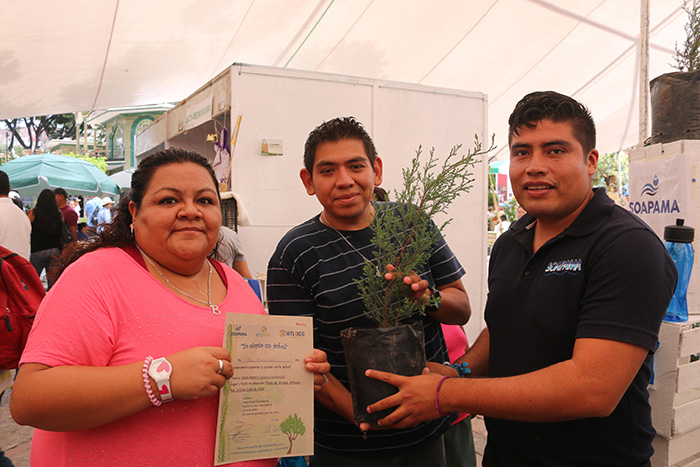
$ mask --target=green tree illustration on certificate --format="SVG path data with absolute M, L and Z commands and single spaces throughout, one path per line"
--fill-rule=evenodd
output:
M 287 454 L 291 454 L 294 441 L 296 440 L 299 435 L 303 436 L 305 434 L 306 430 L 305 426 L 303 422 L 296 413 L 293 415 L 291 415 L 280 424 L 280 428 L 282 433 L 286 434 L 289 440 L 289 449 Z

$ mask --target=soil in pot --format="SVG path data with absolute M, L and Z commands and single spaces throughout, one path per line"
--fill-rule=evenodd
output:
M 385 417 L 392 412 L 394 408 L 370 414 L 365 410 L 368 406 L 399 391 L 395 386 L 369 378 L 364 374 L 367 369 L 379 370 L 407 376 L 419 375 L 426 366 L 423 326 L 421 320 L 388 328 L 346 328 L 341 334 L 346 360 L 353 401 L 353 410 L 356 423 L 365 422 L 375 425 L 377 421 Z

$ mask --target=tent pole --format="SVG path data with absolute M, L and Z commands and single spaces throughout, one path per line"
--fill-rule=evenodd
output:
M 82 120 L 82 112 L 76 112 L 75 115 L 75 128 L 76 132 L 75 143 L 76 148 L 75 151 L 76 154 L 80 154 L 80 127 L 79 120 Z
M 641 0 L 639 47 L 639 142 L 639 146 L 643 146 L 648 134 L 648 113 L 649 91 L 649 10 L 649 0 Z

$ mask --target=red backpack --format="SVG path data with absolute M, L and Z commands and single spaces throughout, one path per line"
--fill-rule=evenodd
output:
M 46 293 L 38 275 L 29 261 L 5 248 L 0 246 L 0 369 L 13 369 L 18 367 L 21 354 L 26 344 L 28 335 L 34 320 L 38 307 Z

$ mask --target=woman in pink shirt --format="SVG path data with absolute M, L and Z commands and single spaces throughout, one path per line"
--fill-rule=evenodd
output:
M 218 187 L 214 173 L 205 158 L 194 152 L 171 148 L 146 158 L 133 175 L 131 195 L 121 202 L 116 217 L 93 241 L 76 243 L 67 248 L 57 264 L 60 277 L 42 303 L 22 359 L 12 395 L 11 410 L 16 422 L 36 427 L 32 444 L 31 463 L 33 467 L 106 463 L 125 465 L 213 465 L 219 390 L 234 372 L 229 353 L 222 346 L 225 312 L 265 314 L 260 301 L 245 281 L 228 267 L 208 258 L 217 242 L 221 220 Z M 306 368 L 314 373 L 315 388 L 319 389 L 329 368 L 324 353 L 317 351 L 306 359 Z M 275 466 L 277 458 L 234 464 L 250 466 Z

